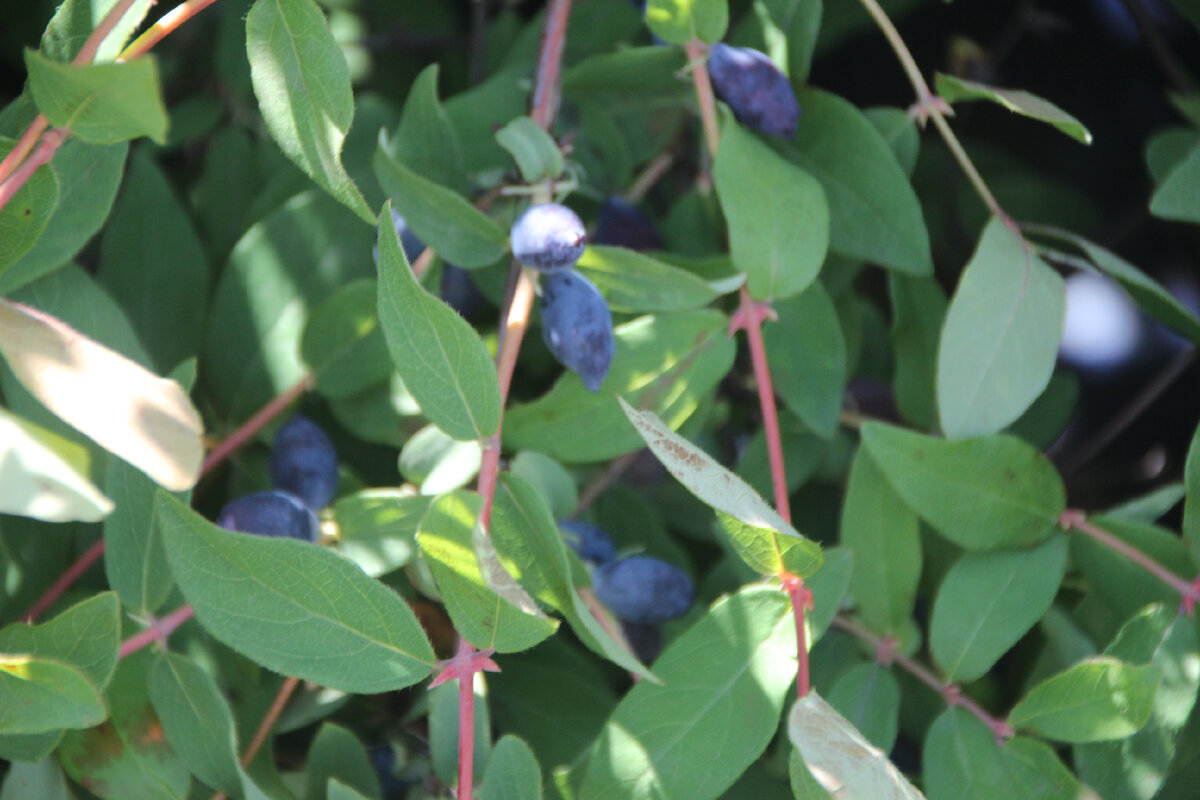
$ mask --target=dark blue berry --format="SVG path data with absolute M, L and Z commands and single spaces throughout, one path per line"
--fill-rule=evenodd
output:
M 657 625 L 622 622 L 621 627 L 626 640 L 639 660 L 644 663 L 649 664 L 660 654 L 663 648 L 663 634 L 661 626 Z
M 548 274 L 542 283 L 541 307 L 544 341 L 557 360 L 580 377 L 585 387 L 594 392 L 598 391 L 608 372 L 615 350 L 611 313 L 604 298 L 593 284 L 577 272 L 569 270 Z
M 332 443 L 321 428 L 306 418 L 295 415 L 277 431 L 273 441 L 269 464 L 270 476 L 274 486 L 299 498 L 313 509 L 321 509 L 328 505 L 336 493 L 338 478 L 337 456 Z
M 652 557 L 644 556 L 633 556 L 610 562 L 596 569 L 592 576 L 594 591 L 602 603 L 621 621 L 642 624 L 659 624 L 683 616 L 691 605 L 694 595 L 694 585 L 687 575 L 672 565 Z
M 543 272 L 551 272 L 565 270 L 573 266 L 585 250 L 587 238 L 583 223 L 571 209 L 559 204 L 550 203 L 531 206 L 515 222 L 510 233 L 510 243 L 514 257 L 523 264 Z
M 285 537 L 315 542 L 319 533 L 319 523 L 312 510 L 296 497 L 284 491 L 265 491 L 246 496 L 230 502 L 222 509 L 217 519 L 217 525 L 229 530 L 271 537 Z
M 756 50 L 715 43 L 709 50 L 708 71 L 715 94 L 729 106 L 738 121 L 764 134 L 792 138 L 795 134 L 800 112 L 800 107 L 789 80 L 766 55 Z
M 602 205 L 597 218 L 596 228 L 591 240 L 594 244 L 618 246 L 638 251 L 663 249 L 662 238 L 654 222 L 639 209 L 618 196 L 611 196 Z
M 477 289 L 468 272 L 462 268 L 449 264 L 444 264 L 441 276 L 439 291 L 440 296 L 443 301 L 462 316 L 467 317 L 477 309 L 485 299 L 482 293 Z
M 564 540 L 583 560 L 599 565 L 615 559 L 616 549 L 610 536 L 602 529 L 595 525 L 580 521 L 561 521 L 558 526 Z

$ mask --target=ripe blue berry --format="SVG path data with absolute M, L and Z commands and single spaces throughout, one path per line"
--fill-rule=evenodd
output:
M 691 605 L 694 595 L 694 585 L 687 575 L 672 565 L 652 557 L 644 556 L 633 556 L 610 562 L 596 569 L 592 576 L 595 594 L 614 615 L 623 621 L 641 624 L 658 624 L 683 616 Z
M 544 341 L 557 360 L 566 367 L 577 373 L 586 388 L 593 392 L 598 391 L 608 372 L 615 350 L 615 343 L 610 310 L 598 289 L 588 279 L 574 271 L 569 270 L 548 274 L 542 284 L 541 306 Z
M 663 244 L 661 236 L 653 221 L 639 209 L 618 196 L 610 196 L 602 205 L 597 217 L 596 227 L 591 240 L 594 244 L 618 246 L 638 251 L 662 249 Z
M 217 525 L 229 530 L 270 537 L 286 537 L 312 542 L 318 540 L 319 524 L 312 510 L 296 497 L 284 491 L 265 491 L 246 496 L 230 502 L 222 509 L 217 519 Z
M 295 415 L 276 432 L 273 442 L 269 462 L 270 477 L 274 486 L 299 498 L 312 509 L 321 509 L 328 505 L 336 493 L 338 478 L 337 456 L 332 443 L 319 426 L 302 416 Z
M 764 134 L 793 138 L 801 110 L 789 80 L 766 55 L 756 50 L 716 43 L 709 50 L 708 71 L 715 94 L 729 106 L 738 121 Z
M 583 223 L 571 209 L 559 204 L 550 203 L 531 206 L 515 222 L 510 233 L 510 243 L 514 257 L 523 264 L 543 272 L 554 272 L 568 269 L 574 265 L 585 249 L 587 238 Z
M 639 660 L 648 665 L 656 659 L 663 649 L 663 633 L 660 625 L 643 624 L 627 622 L 622 622 L 621 627 L 626 640 Z
M 561 521 L 558 525 L 564 540 L 582 559 L 597 565 L 609 562 L 615 558 L 616 548 L 610 536 L 602 529 L 595 525 L 580 521 Z

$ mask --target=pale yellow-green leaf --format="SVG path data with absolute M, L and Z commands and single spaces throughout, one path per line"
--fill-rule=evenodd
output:
M 59 320 L 22 304 L 0 299 L 0 351 L 19 381 L 55 414 L 111 452 L 134 465 L 166 489 L 177 491 L 189 488 L 197 481 L 203 457 L 202 422 L 186 393 L 177 382 L 157 376 L 122 355 L 86 337 Z
M 27 430 L 16 417 L 0 408 L 0 513 L 18 514 L 52 522 L 79 520 L 91 522 L 104 518 L 113 508 L 113 503 L 96 487 L 74 469 L 71 464 Z

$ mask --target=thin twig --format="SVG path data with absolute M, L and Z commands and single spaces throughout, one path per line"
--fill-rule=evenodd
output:
M 840 613 L 833 618 L 832 625 L 870 645 L 877 654 L 877 660 L 884 666 L 897 665 L 944 698 L 949 705 L 960 707 L 975 716 L 989 728 L 998 739 L 1008 739 L 1016 734 L 1008 721 L 990 715 L 974 701 L 966 696 L 956 684 L 945 682 L 925 666 L 908 657 L 896 652 L 894 641 L 876 635 L 847 616 Z
M 577 515 L 586 509 L 634 463 L 642 451 L 636 450 L 613 460 L 608 467 L 585 486 L 571 515 Z
M 160 41 L 188 20 L 218 0 L 187 0 L 162 16 L 148 29 L 122 51 L 117 60 L 126 61 L 139 57 L 151 49 Z
M 859 0 L 875 21 L 892 48 L 917 95 L 917 108 L 921 117 L 927 116 L 932 119 L 947 146 L 982 200 L 992 214 L 1005 221 L 1010 220 L 988 187 L 947 122 L 941 101 L 930 89 L 906 44 L 890 19 L 876 0 Z
M 698 40 L 691 40 L 684 45 L 690 67 L 691 74 L 697 95 L 698 106 L 704 130 L 709 155 L 714 159 L 719 146 L 720 134 L 715 105 L 715 98 L 707 70 L 703 45 Z
M 33 149 L 42 133 L 50 126 L 46 117 L 39 113 L 30 124 L 18 140 L 13 149 L 0 162 L 0 185 L 6 180 Z
M 283 683 L 277 693 L 270 707 L 261 720 L 259 726 L 241 758 L 240 762 L 243 768 L 248 768 L 267 739 L 291 697 L 299 685 L 299 679 L 294 677 L 287 677 Z M 227 796 L 221 791 L 212 796 L 211 800 L 224 800 Z
M 298 382 L 270 401 L 253 416 L 219 444 L 206 456 L 201 469 L 201 476 L 208 474 L 221 462 L 242 446 L 314 385 L 315 377 L 312 373 L 307 373 Z
M 190 605 L 185 605 L 164 617 L 153 620 L 148 628 L 132 636 L 121 644 L 119 651 L 119 660 L 157 641 L 165 641 L 170 634 L 194 615 L 194 611 Z
M 104 539 L 100 538 L 91 546 L 59 576 L 27 611 L 23 618 L 25 622 L 32 623 L 52 606 L 62 594 L 66 592 L 104 553 L 105 545 Z
M 636 178 L 624 194 L 624 199 L 631 204 L 637 204 L 671 167 L 676 158 L 674 150 L 667 150 L 654 157 Z
M 1073 530 L 1086 535 L 1112 550 L 1120 554 L 1176 591 L 1187 604 L 1194 605 L 1200 601 L 1200 592 L 1195 585 L 1180 577 L 1135 547 L 1087 519 L 1085 512 L 1075 509 L 1069 509 L 1061 515 L 1059 523 L 1064 529 Z
M 118 0 L 88 37 L 72 61 L 73 65 L 82 65 L 91 63 L 103 42 L 125 15 L 139 0 Z

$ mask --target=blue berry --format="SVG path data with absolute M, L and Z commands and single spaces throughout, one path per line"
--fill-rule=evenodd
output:
M 616 548 L 610 536 L 602 529 L 590 523 L 579 521 L 561 521 L 558 525 L 564 540 L 583 560 L 596 564 L 607 563 L 615 558 Z
M 608 372 L 615 350 L 611 313 L 600 291 L 585 277 L 574 271 L 570 270 L 548 274 L 542 284 L 541 306 L 544 341 L 557 360 L 566 367 L 577 373 L 586 388 L 593 392 L 598 391 Z
M 793 138 L 801 110 L 789 80 L 766 55 L 756 50 L 716 43 L 709 50 L 708 71 L 715 94 L 729 106 L 738 121 L 764 134 Z
M 621 621 L 642 624 L 658 624 L 683 616 L 691 605 L 694 595 L 694 585 L 687 575 L 672 565 L 652 557 L 644 556 L 633 556 L 610 562 L 596 569 L 592 576 L 594 591 L 602 603 Z
M 319 532 L 319 523 L 312 510 L 296 497 L 284 491 L 265 491 L 243 497 L 226 504 L 217 518 L 217 524 L 225 529 L 245 533 L 271 537 L 286 537 L 312 542 L 317 540 Z
M 610 196 L 602 205 L 597 217 L 596 227 L 591 240 L 594 244 L 618 246 L 638 251 L 663 249 L 662 238 L 654 222 L 639 209 L 618 196 Z
M 633 652 L 642 663 L 649 664 L 655 660 L 663 649 L 663 633 L 660 625 L 621 622 L 622 631 Z
M 531 206 L 515 222 L 510 233 L 510 243 L 514 257 L 523 264 L 543 272 L 551 272 L 565 270 L 573 266 L 583 253 L 587 240 L 585 228 L 581 220 L 571 209 L 559 204 L 551 203 Z
M 443 301 L 462 316 L 466 317 L 478 309 L 485 299 L 482 293 L 477 289 L 468 272 L 462 268 L 449 264 L 444 264 L 441 276 L 439 291 L 440 296 Z
M 321 428 L 306 418 L 296 414 L 276 432 L 273 442 L 269 464 L 270 477 L 275 488 L 288 492 L 303 500 L 311 509 L 321 509 L 328 505 L 336 493 L 338 478 L 337 456 L 331 441 Z
M 399 238 L 406 259 L 410 265 L 421 255 L 425 248 L 424 244 L 416 234 L 408 226 L 404 218 L 393 208 L 391 212 L 394 227 Z M 373 254 L 374 260 L 378 265 L 378 242 L 373 247 Z

